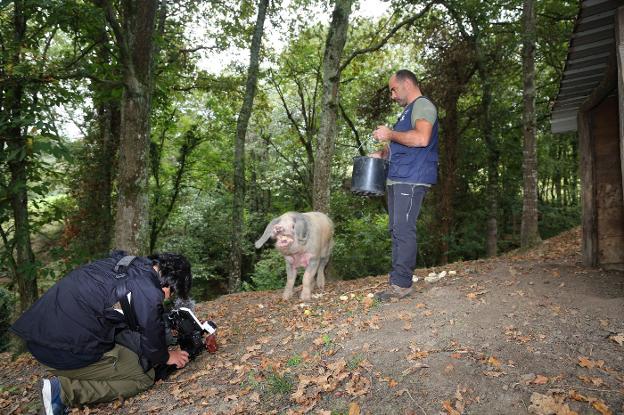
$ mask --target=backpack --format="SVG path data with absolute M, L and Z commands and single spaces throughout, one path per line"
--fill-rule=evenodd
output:
M 115 335 L 115 343 L 122 345 L 137 354 L 141 366 L 144 372 L 149 371 L 153 366 L 150 361 L 146 357 L 142 355 L 141 338 L 142 328 L 138 325 L 135 312 L 131 302 L 131 293 L 127 288 L 127 269 L 137 257 L 128 255 L 120 259 L 114 267 L 114 277 L 117 282 L 115 290 L 116 297 L 120 303 L 127 327 L 122 327 L 118 329 Z

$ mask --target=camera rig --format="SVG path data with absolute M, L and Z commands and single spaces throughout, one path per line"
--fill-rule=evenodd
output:
M 199 355 L 203 350 L 208 350 L 211 354 L 217 351 L 216 335 L 217 326 L 213 321 L 207 321 L 201 323 L 192 310 L 186 307 L 180 307 L 171 310 L 167 313 L 165 321 L 172 335 L 173 340 L 170 344 L 178 344 L 180 348 L 188 353 L 191 360 Z

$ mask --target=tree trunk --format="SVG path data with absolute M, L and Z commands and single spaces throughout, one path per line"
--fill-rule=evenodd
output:
M 14 225 L 15 272 L 14 279 L 17 283 L 20 300 L 20 309 L 22 313 L 32 305 L 38 296 L 35 261 L 30 238 L 30 225 L 28 209 L 28 188 L 27 184 L 28 170 L 28 143 L 24 134 L 22 106 L 24 105 L 24 89 L 18 75 L 6 90 L 4 98 L 5 105 L 3 109 L 8 119 L 4 130 L 7 147 L 8 160 L 10 175 L 9 188 L 9 197 L 13 213 Z M 27 26 L 23 1 L 14 1 L 14 16 L 13 50 L 10 58 L 12 68 L 19 68 L 21 63 L 21 53 Z
M 485 68 L 485 64 L 481 61 L 479 72 L 482 83 L 482 100 L 481 104 L 482 120 L 482 131 L 488 151 L 487 162 L 488 179 L 486 193 L 486 197 L 488 204 L 487 223 L 486 246 L 486 256 L 492 257 L 497 255 L 497 248 L 498 234 L 497 230 L 498 206 L 499 182 L 498 167 L 500 158 L 497 144 L 494 135 L 491 108 L 493 98 L 492 93 L 491 81 Z
M 259 57 L 266 13 L 269 0 L 260 0 L 258 7 L 258 13 L 250 50 L 250 62 L 248 70 L 244 100 L 238 117 L 235 146 L 234 161 L 234 188 L 232 212 L 231 254 L 230 259 L 230 273 L 228 283 L 228 291 L 231 293 L 239 290 L 241 283 L 242 255 L 242 245 L 244 217 L 245 182 L 245 139 L 254 99 L 256 92 L 259 67 Z
M 78 225 L 77 234 L 77 239 L 85 254 L 89 258 L 101 256 L 111 249 L 113 225 L 112 192 L 116 168 L 117 149 L 119 145 L 120 123 L 121 116 L 119 99 L 114 97 L 116 91 L 111 91 L 108 85 L 94 84 L 93 88 L 96 116 L 96 130 L 86 138 L 87 144 L 84 151 L 84 157 L 76 195 L 79 209 L 77 217 L 71 221 Z M 97 59 L 101 65 L 111 65 L 111 59 L 108 47 L 100 47 L 97 53 Z M 104 42 L 107 37 L 104 31 L 102 35 Z
M 524 185 L 521 233 L 521 248 L 527 248 L 534 245 L 540 241 L 538 226 L 537 181 L 536 129 L 535 98 L 535 65 L 536 23 L 535 0 L 524 0 L 523 19 L 524 30 L 523 43 L 523 73 L 524 83 L 523 98 L 524 102 L 523 121 L 523 135 L 524 139 L 523 158 L 523 181 Z
M 353 0 L 336 0 L 331 22 L 327 36 L 323 61 L 323 83 L 322 106 L 318 139 L 318 145 L 315 159 L 313 176 L 314 180 L 313 187 L 313 210 L 328 213 L 330 209 L 331 169 L 334 153 L 337 116 L 339 109 L 339 100 L 338 96 L 340 76 L 340 62 L 346 41 L 349 18 Z
M 458 117 L 457 103 L 460 95 L 451 93 L 445 105 L 446 114 L 441 123 L 444 138 L 440 144 L 442 155 L 440 165 L 440 186 L 436 193 L 438 204 L 437 214 L 439 218 L 439 227 L 438 231 L 440 236 L 438 245 L 439 259 L 438 264 L 443 265 L 448 263 L 448 259 L 449 243 L 453 218 L 453 201 L 456 178 L 457 154 L 457 144 L 459 136 Z
M 118 19 L 109 2 L 104 2 L 107 19 L 115 35 L 117 47 L 122 65 L 124 87 L 121 106 L 121 121 L 118 168 L 118 195 L 114 231 L 114 247 L 138 255 L 146 254 L 148 250 L 149 227 L 148 216 L 149 212 L 148 185 L 151 99 L 153 47 L 153 38 L 158 0 L 130 0 L 122 2 L 121 19 Z

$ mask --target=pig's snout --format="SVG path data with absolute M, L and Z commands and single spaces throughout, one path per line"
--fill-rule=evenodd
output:
M 287 247 L 291 245 L 293 241 L 293 237 L 285 235 L 277 235 L 276 242 L 276 247 L 281 248 Z

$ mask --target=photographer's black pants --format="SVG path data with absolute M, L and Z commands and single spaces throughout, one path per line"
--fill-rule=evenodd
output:
M 105 353 L 99 361 L 83 368 L 68 370 L 60 370 L 48 368 L 51 373 L 58 376 L 61 386 L 61 397 L 63 404 L 69 407 L 94 403 L 108 402 L 122 397 L 127 398 L 146 390 L 154 384 L 154 369 L 144 372 L 139 362 L 137 354 L 125 347 L 117 344 L 113 349 Z

